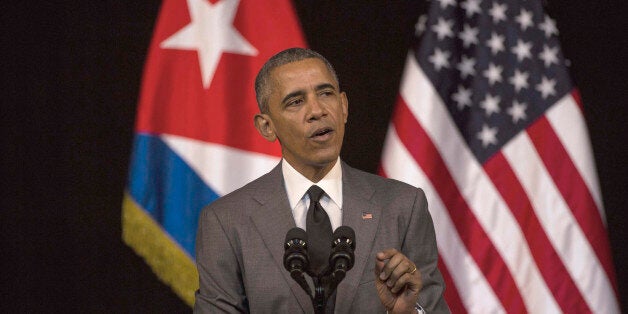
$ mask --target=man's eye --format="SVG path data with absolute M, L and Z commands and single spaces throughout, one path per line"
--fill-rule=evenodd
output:
M 323 90 L 325 91 L 321 91 L 320 94 L 322 96 L 330 96 L 334 94 L 334 92 L 330 90 Z
M 304 101 L 301 99 L 296 99 L 289 101 L 287 104 L 287 106 L 301 105 L 300 104 Z

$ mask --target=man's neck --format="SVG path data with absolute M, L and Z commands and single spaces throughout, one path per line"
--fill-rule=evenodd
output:
M 306 178 L 312 182 L 317 183 L 325 177 L 331 170 L 338 161 L 338 158 L 332 162 L 326 164 L 322 166 L 310 165 L 302 167 L 297 168 L 288 160 L 286 160 L 293 168 Z

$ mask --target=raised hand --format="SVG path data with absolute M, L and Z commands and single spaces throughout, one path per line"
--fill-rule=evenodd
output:
M 389 313 L 415 313 L 415 306 L 422 286 L 421 275 L 415 264 L 402 253 L 394 249 L 388 249 L 381 252 L 377 253 L 376 258 L 375 274 L 376 278 L 375 282 L 380 300 Z

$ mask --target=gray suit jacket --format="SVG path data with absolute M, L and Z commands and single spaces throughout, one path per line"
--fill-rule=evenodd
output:
M 200 280 L 200 287 L 196 294 L 195 313 L 314 313 L 310 298 L 290 276 L 283 266 L 284 242 L 287 231 L 295 226 L 284 186 L 281 166 L 277 165 L 272 171 L 239 189 L 215 201 L 204 209 L 199 220 L 196 248 L 196 257 Z M 448 312 L 443 296 L 444 282 L 437 268 L 438 255 L 432 219 L 427 209 L 427 203 L 423 191 L 395 180 L 386 179 L 350 167 L 343 162 L 343 196 L 342 223 L 354 229 L 356 234 L 355 264 L 337 288 L 335 313 L 386 313 L 378 297 L 374 282 L 375 253 L 387 248 L 395 248 L 401 251 L 417 265 L 422 275 L 423 287 L 419 295 L 419 302 L 428 312 Z

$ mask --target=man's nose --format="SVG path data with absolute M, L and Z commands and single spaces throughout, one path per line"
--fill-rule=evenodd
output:
M 324 104 L 319 101 L 316 97 L 313 97 L 309 103 L 310 112 L 309 113 L 310 116 L 309 119 L 318 119 L 325 115 L 326 114 L 326 110 Z

